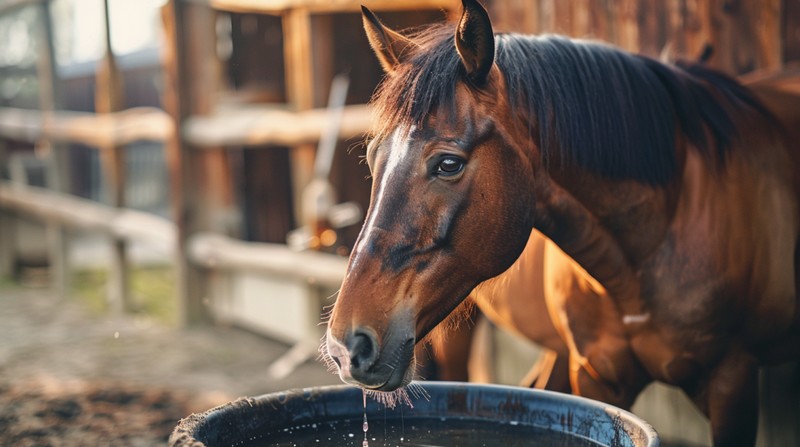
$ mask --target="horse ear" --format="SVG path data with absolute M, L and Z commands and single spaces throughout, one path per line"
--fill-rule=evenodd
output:
M 387 73 L 392 71 L 396 65 L 400 63 L 401 59 L 409 48 L 415 46 L 411 40 L 400 34 L 384 26 L 371 10 L 362 5 L 362 15 L 363 25 L 367 35 L 369 43 L 376 55 L 382 67 Z
M 464 66 L 469 77 L 475 84 L 480 85 L 485 82 L 494 61 L 494 36 L 490 19 L 488 13 L 477 0 L 463 0 L 463 12 L 457 27 L 455 37 L 455 45 Z

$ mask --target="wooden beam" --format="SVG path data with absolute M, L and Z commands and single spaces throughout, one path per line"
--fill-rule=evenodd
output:
M 127 209 L 119 209 L 93 201 L 39 187 L 19 185 L 0 180 L 0 208 L 21 214 L 25 214 L 47 222 L 54 222 L 67 227 L 105 232 L 125 240 L 138 239 L 145 239 L 162 244 L 169 250 L 174 245 L 175 237 L 175 225 L 168 220 L 153 214 Z
M 120 209 L 74 196 L 52 192 L 44 188 L 19 185 L 0 180 L 0 209 L 28 215 L 46 221 L 52 221 L 74 228 L 106 232 L 124 240 L 142 239 L 156 243 L 168 250 L 177 246 L 177 227 L 169 220 L 153 214 L 129 209 Z M 193 263 L 204 268 L 228 271 L 239 269 L 288 277 L 323 287 L 338 287 L 343 280 L 348 259 L 335 255 L 309 251 L 299 252 L 293 251 L 283 244 L 277 244 L 246 242 L 215 233 L 200 232 L 192 235 L 187 245 L 188 259 Z
M 206 2 L 213 8 L 232 12 L 245 13 L 259 13 L 277 15 L 281 15 L 291 10 L 303 10 L 314 13 L 351 12 L 360 12 L 360 6 L 363 4 L 374 11 L 405 11 L 439 9 L 448 10 L 460 8 L 460 3 L 452 0 L 364 0 L 360 1 L 348 0 L 271 0 L 267 1 L 261 0 L 201 0 Z
M 60 103 L 59 84 L 57 80 L 53 28 L 50 6 L 49 2 L 42 2 L 37 5 L 37 38 L 38 42 L 37 73 L 39 92 L 39 108 L 44 112 L 52 112 L 58 109 Z M 47 238 L 50 280 L 50 285 L 56 297 L 66 298 L 69 292 L 71 274 L 68 257 L 69 245 L 69 236 L 63 228 L 57 225 L 49 224 L 47 228 Z M 44 155 L 46 162 L 45 182 L 51 190 L 62 192 L 68 190 L 70 170 L 68 160 L 64 151 L 57 150 L 57 144 L 45 136 L 35 142 L 37 151 Z
M 183 139 L 180 132 L 175 132 L 168 141 L 166 153 L 171 184 L 173 216 L 178 228 L 176 267 L 178 271 L 179 319 L 182 325 L 210 323 L 211 315 L 205 302 L 211 286 L 207 273 L 188 262 L 185 253 L 189 235 L 199 231 L 217 231 L 225 233 L 231 231 L 229 215 L 232 209 L 233 183 L 227 163 L 227 154 L 220 150 L 203 153 L 193 150 L 192 145 Z M 210 115 L 216 106 L 219 87 L 219 66 L 215 53 L 215 12 L 205 4 L 175 0 L 169 0 L 162 10 L 166 40 L 163 53 L 164 57 L 165 85 L 163 100 L 175 129 L 180 129 L 191 116 Z
M 0 15 L 5 15 L 13 12 L 18 9 L 23 7 L 45 3 L 49 3 L 50 0 L 4 0 L 0 5 Z
M 0 208 L 0 278 L 7 277 L 11 277 L 16 263 L 16 227 L 11 214 Z M 0 139 L 0 182 L 3 178 L 5 169 L 8 165 L 8 160 L 6 148 L 6 141 Z
M 95 147 L 122 145 L 141 140 L 164 141 L 172 134 L 173 127 L 168 115 L 159 109 L 146 107 L 134 108 L 118 112 L 97 114 L 85 112 L 7 108 L 0 108 L 0 136 L 11 139 L 33 143 L 45 138 L 55 142 L 72 143 L 81 143 Z
M 348 259 L 339 256 L 319 252 L 305 251 L 299 252 L 289 249 L 286 245 L 280 244 L 245 242 L 214 233 L 199 233 L 192 236 L 188 245 L 188 255 L 192 262 L 210 269 L 229 270 L 245 270 L 266 273 L 299 280 L 319 286 L 338 288 L 343 280 Z
M 100 113 L 112 113 L 122 110 L 124 106 L 123 81 L 111 43 L 109 0 L 103 0 L 105 38 L 105 49 L 104 56 L 97 66 L 95 92 L 95 112 Z M 113 237 L 109 241 L 111 245 L 107 287 L 107 301 L 113 312 L 120 313 L 134 309 L 128 287 L 130 283 L 126 240 Z M 106 203 L 113 207 L 120 208 L 125 207 L 127 170 L 125 153 L 122 145 L 111 142 L 101 148 L 101 157 L 102 175 L 105 182 Z
M 316 109 L 299 112 L 295 112 L 262 106 L 249 106 L 243 108 L 220 110 L 213 115 L 188 117 L 185 123 L 182 132 L 186 142 L 199 148 L 226 146 L 262 146 L 268 144 L 290 146 L 301 144 L 315 144 L 319 139 L 327 119 L 326 109 Z M 366 135 L 372 124 L 372 114 L 366 105 L 345 106 L 339 138 L 347 139 Z

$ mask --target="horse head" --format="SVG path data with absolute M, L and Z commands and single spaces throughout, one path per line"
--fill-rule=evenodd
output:
M 371 390 L 392 391 L 409 383 L 414 376 L 414 346 L 457 307 L 477 284 L 506 270 L 522 252 L 532 227 L 532 172 L 535 168 L 529 154 L 508 141 L 517 137 L 503 93 L 504 81 L 494 62 L 494 37 L 488 14 L 476 0 L 465 0 L 463 14 L 446 48 L 430 48 L 426 37 L 407 37 L 385 27 L 367 8 L 363 9 L 364 26 L 370 43 L 386 73 L 376 104 L 381 126 L 367 148 L 367 159 L 373 179 L 370 208 L 349 261 L 347 272 L 328 324 L 325 352 L 337 367 L 342 380 Z M 436 59 L 437 63 L 458 64 L 456 79 L 436 77 L 436 71 L 420 67 Z M 421 96 L 418 92 L 431 89 L 443 91 L 451 100 L 427 104 L 421 113 L 416 107 L 437 95 Z

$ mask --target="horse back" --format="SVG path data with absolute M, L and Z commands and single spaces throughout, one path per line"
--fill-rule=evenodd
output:
M 798 197 L 800 197 L 800 88 L 795 91 L 785 89 L 773 79 L 763 79 L 746 84 L 772 114 L 782 128 L 781 131 L 785 134 L 787 149 L 793 162 L 795 182 L 795 187 Z
M 800 88 L 791 88 L 791 83 L 798 85 L 800 81 L 790 81 L 799 77 L 787 78 L 783 76 L 772 76 L 753 80 L 745 83 L 772 114 L 780 126 L 780 130 L 785 137 L 784 141 L 792 169 L 795 204 L 800 203 Z M 796 295 L 795 300 L 795 314 L 790 336 L 785 343 L 778 344 L 772 351 L 774 355 L 767 355 L 768 360 L 779 360 L 783 358 L 800 356 L 800 297 Z M 800 289 L 800 246 L 795 247 L 793 268 L 795 284 L 795 292 Z

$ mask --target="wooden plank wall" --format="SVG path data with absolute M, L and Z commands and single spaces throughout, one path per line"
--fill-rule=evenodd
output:
M 800 61 L 800 3 L 795 0 L 575 0 L 569 1 L 547 0 L 486 0 L 496 30 L 530 33 L 556 33 L 577 37 L 603 40 L 633 52 L 638 52 L 657 57 L 665 53 L 672 57 L 694 58 L 698 56 L 707 43 L 713 45 L 715 52 L 709 64 L 734 76 L 758 70 L 780 70 L 788 63 Z

